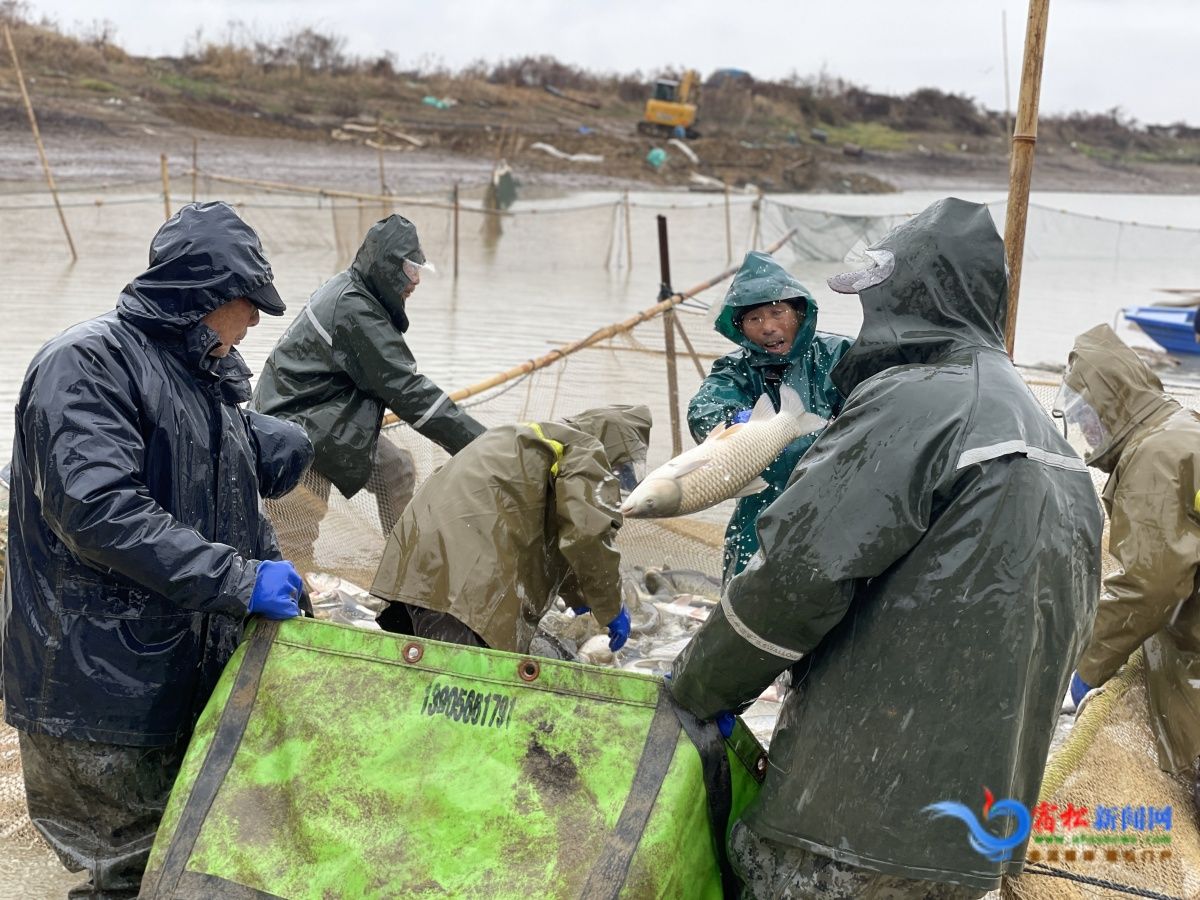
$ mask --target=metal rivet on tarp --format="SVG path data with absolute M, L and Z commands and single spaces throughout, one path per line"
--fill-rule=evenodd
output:
M 766 755 L 761 753 L 755 763 L 755 773 L 759 775 L 764 775 L 767 769 L 768 759 Z
M 540 665 L 536 660 L 527 658 L 520 661 L 518 665 L 518 674 L 521 679 L 527 682 L 531 682 L 537 679 L 540 673 Z
M 423 656 L 424 651 L 422 645 L 414 642 L 410 642 L 405 645 L 402 652 L 403 657 L 406 662 L 415 663 L 419 661 Z

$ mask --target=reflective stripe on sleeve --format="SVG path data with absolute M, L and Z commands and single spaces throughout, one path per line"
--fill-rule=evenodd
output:
M 418 429 L 428 421 L 440 408 L 449 398 L 447 393 L 444 390 L 423 415 L 411 425 L 414 429 Z
M 310 306 L 306 305 L 304 308 L 304 313 L 318 333 L 331 348 L 334 345 L 330 334 L 321 324 L 317 319 Z
M 737 634 L 753 646 L 763 651 L 792 662 L 799 660 L 804 654 L 800 652 L 793 651 L 764 639 L 749 628 L 736 614 L 732 609 L 727 593 L 723 593 L 720 605 L 730 625 Z
M 1086 472 L 1087 468 L 1083 461 L 1076 457 L 1055 453 L 1039 448 L 1030 446 L 1022 440 L 1013 440 L 964 451 L 959 458 L 957 469 L 1009 455 L 1019 454 L 1048 466 L 1074 471 Z

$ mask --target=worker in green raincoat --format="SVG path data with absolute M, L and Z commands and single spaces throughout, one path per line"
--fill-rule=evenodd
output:
M 793 677 L 770 746 L 770 762 L 760 795 L 732 828 L 729 852 L 752 897 L 978 898 L 1022 867 L 1030 830 L 1017 825 L 1037 799 L 1059 705 L 1091 623 L 1099 590 L 1102 513 L 1085 466 L 1026 386 L 1004 350 L 1007 284 L 1004 248 L 986 206 L 948 198 L 923 211 L 866 251 L 867 268 L 829 279 L 833 290 L 860 295 L 863 329 L 831 374 L 847 402 L 798 464 L 784 493 L 759 517 L 760 552 L 726 587 L 721 602 L 675 662 L 670 688 L 679 702 L 704 720 L 745 708 L 786 669 Z M 985 787 L 998 798 L 985 811 Z
M 828 419 L 839 411 L 842 399 L 830 379 L 830 371 L 851 343 L 846 337 L 817 332 L 817 305 L 807 289 L 766 253 L 748 252 L 727 293 L 715 324 L 716 331 L 743 348 L 718 359 L 688 406 L 688 424 L 695 441 L 702 442 L 715 427 L 746 420 L 758 399 L 766 392 L 778 412 L 781 383 L 795 389 L 809 411 Z M 756 525 L 759 513 L 780 495 L 796 463 L 816 438 L 816 432 L 796 439 L 761 474 L 768 488 L 739 500 L 726 532 L 723 569 L 725 580 L 740 572 L 758 548 Z
M 536 628 L 559 595 L 578 612 L 591 612 L 597 621 L 608 626 L 611 650 L 619 649 L 629 635 L 630 619 L 621 599 L 618 552 L 612 545 L 622 520 L 619 510 L 621 488 L 632 489 L 644 465 L 651 421 L 649 410 L 644 406 L 612 406 L 585 411 L 563 421 L 530 422 L 491 428 L 426 479 L 389 536 L 371 591 L 391 603 L 377 618 L 384 630 L 451 642 L 528 653 Z
M 251 404 L 257 411 L 300 424 L 309 436 L 317 456 L 300 489 L 269 507 L 281 543 L 296 560 L 308 563 L 327 506 L 331 482 L 347 499 L 363 489 L 374 495 L 383 532 L 388 534 L 415 490 L 415 469 L 410 453 L 380 435 L 385 408 L 390 410 L 419 433 L 453 455 L 483 431 L 484 427 L 449 398 L 447 393 L 420 372 L 404 337 L 409 325 L 407 302 L 431 267 L 422 251 L 414 223 L 395 213 L 370 227 L 351 265 L 319 287 L 273 349 L 258 380 Z
M 1156 735 L 1159 765 L 1166 772 L 1191 774 L 1200 754 L 1200 596 L 1196 593 L 1200 568 L 1200 416 L 1164 394 L 1160 379 L 1107 325 L 1100 325 L 1077 337 L 1054 411 L 1080 433 L 1088 448 L 1085 462 L 1109 475 L 1101 498 L 1110 518 L 1109 551 L 1120 567 L 1104 581 L 1094 626 L 1072 682 L 1071 705 L 1077 705 L 1088 692 L 1109 680 L 1139 645 L 1145 647 L 1152 726 Z M 1200 781 L 1197 777 L 1195 792 L 1200 806 Z

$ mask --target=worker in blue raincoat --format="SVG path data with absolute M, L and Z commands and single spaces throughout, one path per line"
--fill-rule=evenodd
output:
M 809 411 L 828 419 L 840 410 L 842 399 L 830 378 L 830 372 L 850 344 L 849 338 L 817 331 L 817 306 L 810 292 L 766 253 L 748 252 L 727 293 L 715 324 L 716 331 L 743 348 L 718 359 L 688 406 L 688 424 L 695 441 L 702 442 L 715 427 L 745 421 L 758 399 L 767 393 L 777 412 L 780 404 L 779 386 L 784 383 L 795 389 Z M 767 490 L 739 499 L 725 535 L 724 568 L 725 581 L 742 570 L 759 546 L 755 527 L 759 513 L 780 495 L 797 462 L 818 435 L 814 432 L 794 440 L 762 473 Z
M 285 311 L 256 234 L 224 202 L 186 205 L 160 228 L 151 245 L 149 268 L 125 287 L 115 310 L 70 328 L 46 344 L 33 358 L 19 393 L 12 461 L 7 578 L 0 618 L 4 719 L 18 730 L 29 813 L 35 826 L 70 871 L 88 870 L 91 880 L 71 891 L 71 897 L 118 898 L 136 896 L 153 839 L 192 729 L 252 612 L 277 620 L 297 615 L 302 582 L 291 564 L 283 561 L 260 500 L 290 491 L 312 460 L 312 446 L 300 427 L 240 408 L 250 395 L 250 372 L 234 347 L 264 312 L 277 316 Z

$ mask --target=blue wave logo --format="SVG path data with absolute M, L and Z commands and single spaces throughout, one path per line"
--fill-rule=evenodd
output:
M 1009 837 L 1000 837 L 988 831 L 971 809 L 961 803 L 953 801 L 944 801 L 926 806 L 923 811 L 935 817 L 950 817 L 959 819 L 968 826 L 970 846 L 977 852 L 992 862 L 1004 862 L 1011 858 L 1013 850 L 1025 841 L 1031 831 L 1031 816 L 1027 807 L 1020 802 L 1010 798 L 995 802 L 991 791 L 985 788 L 985 801 L 983 807 L 984 822 L 1001 817 L 1009 817 L 1016 820 L 1016 828 Z

